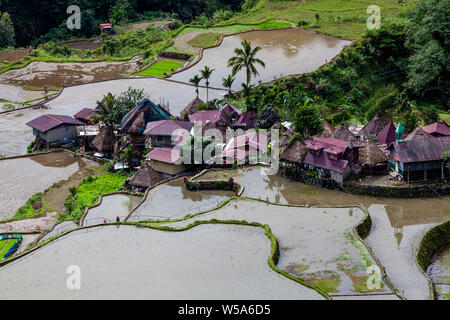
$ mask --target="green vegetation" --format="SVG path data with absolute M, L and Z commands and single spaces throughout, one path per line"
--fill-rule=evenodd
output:
M 3 259 L 4 255 L 13 247 L 16 242 L 17 244 L 18 239 L 7 239 L 9 240 L 4 240 L 0 241 L 0 260 Z
M 192 47 L 201 48 L 209 47 L 215 45 L 220 39 L 223 34 L 222 33 L 208 32 L 206 33 L 201 33 L 192 39 L 188 41 L 188 44 L 192 46 Z
M 43 194 L 41 193 L 36 193 L 28 200 L 26 204 L 18 209 L 14 216 L 14 219 L 18 219 L 29 218 L 40 214 L 45 211 L 44 210 L 44 205 L 42 202 L 42 198 Z
M 58 221 L 74 219 L 77 223 L 82 216 L 86 208 L 95 204 L 96 204 L 100 195 L 119 191 L 124 188 L 125 181 L 130 175 L 123 173 L 118 173 L 105 173 L 96 178 L 89 175 L 76 187 L 70 188 L 71 196 L 66 200 L 65 205 L 66 210 L 65 213 L 59 216 Z
M 147 76 L 160 77 L 164 77 L 171 74 L 181 66 L 183 65 L 183 62 L 171 60 L 158 60 L 157 62 L 153 64 L 148 68 L 138 73 L 136 75 Z
M 10 47 L 15 45 L 15 35 L 14 28 L 12 23 L 11 18 L 7 11 L 2 13 L 0 10 L 0 49 L 2 49 Z

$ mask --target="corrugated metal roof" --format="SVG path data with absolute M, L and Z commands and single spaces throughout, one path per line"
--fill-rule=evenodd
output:
M 164 136 L 170 136 L 177 130 L 185 130 L 188 135 L 193 126 L 193 123 L 175 120 L 161 120 L 159 121 L 149 122 L 144 133 L 145 135 Z
M 97 113 L 97 111 L 93 109 L 89 108 L 84 108 L 74 115 L 74 118 L 85 120 L 87 121 L 88 120 L 93 116 L 95 116 Z
M 151 152 L 147 154 L 146 158 L 151 160 L 155 160 L 171 164 L 174 164 L 181 156 L 180 152 L 178 149 L 166 148 L 156 148 L 151 151 Z
M 388 148 L 395 148 L 400 162 L 406 163 L 417 162 L 433 161 L 437 161 L 442 159 L 442 152 L 450 150 L 450 136 L 444 136 L 446 137 L 430 138 L 431 139 L 412 140 L 401 142 L 400 143 L 396 142 L 392 143 Z
M 422 130 L 429 134 L 435 134 L 435 133 L 446 136 L 450 136 L 450 129 L 447 125 L 439 123 L 435 123 L 422 127 Z
M 63 124 L 74 125 L 84 125 L 83 123 L 69 116 L 64 115 L 46 114 L 32 120 L 25 124 L 37 130 L 42 132 L 46 132 L 51 129 Z

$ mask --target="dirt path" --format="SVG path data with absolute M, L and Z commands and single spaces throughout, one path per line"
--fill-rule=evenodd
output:
M 56 212 L 51 213 L 47 213 L 40 217 L 20 220 L 15 220 L 7 222 L 0 223 L 0 233 L 40 233 L 47 229 L 51 229 L 53 225 L 59 214 Z

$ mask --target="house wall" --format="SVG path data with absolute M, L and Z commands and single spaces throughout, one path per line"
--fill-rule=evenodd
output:
M 183 171 L 187 170 L 190 166 L 183 165 L 179 165 L 171 164 L 155 160 L 151 159 L 153 160 L 150 160 L 150 164 L 153 169 L 159 172 L 166 173 L 171 175 L 175 175 Z
M 38 137 L 38 136 L 48 143 L 57 142 L 63 142 L 65 137 L 68 140 L 76 140 L 77 134 L 76 126 L 74 125 L 60 125 L 44 133 L 35 129 L 33 129 L 33 134 Z

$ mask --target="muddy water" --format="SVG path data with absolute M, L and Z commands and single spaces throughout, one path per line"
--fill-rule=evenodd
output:
M 6 61 L 11 62 L 21 60 L 26 56 L 30 54 L 30 51 L 27 49 L 14 49 L 16 50 L 12 50 L 0 52 L 0 62 L 2 61 Z
M 20 259 L 0 268 L 0 282 L 2 286 L 0 293 L 0 299 L 126 299 L 322 299 L 317 293 L 276 273 L 268 266 L 267 258 L 270 253 L 270 243 L 262 229 L 242 226 L 209 225 L 194 228 L 184 232 L 165 232 L 128 226 L 114 226 L 93 228 L 73 232 Z M 82 273 L 81 290 L 68 290 L 66 284 L 68 276 L 66 270 L 69 265 L 78 265 Z
M 62 180 L 66 180 L 84 164 L 82 160 L 64 152 L 53 153 L 42 155 L 38 155 L 15 159 L 0 160 L 0 202 L 3 204 L 0 207 L 0 220 L 4 220 L 12 217 L 17 210 L 33 195 L 38 192 L 42 192 L 57 182 Z
M 356 239 L 352 230 L 361 220 L 365 216 L 361 210 L 344 208 L 298 208 L 282 206 L 269 205 L 263 202 L 240 200 L 234 200 L 222 208 L 213 212 L 204 214 L 185 221 L 168 224 L 173 227 L 182 227 L 196 220 L 208 220 L 212 219 L 227 220 L 242 220 L 269 225 L 273 234 L 277 237 L 280 247 L 280 259 L 277 267 L 290 273 L 294 276 L 305 279 L 308 283 L 321 287 L 332 295 L 385 294 L 392 294 L 388 286 L 380 283 L 380 289 L 368 289 L 367 284 L 367 265 L 377 265 L 363 244 Z
M 219 190 L 203 191 L 199 192 L 186 190 L 182 179 L 177 179 L 158 186 L 150 191 L 146 199 L 130 217 L 128 221 L 156 220 L 160 220 L 178 218 L 184 217 L 188 214 L 192 214 L 210 210 L 214 208 L 227 199 L 235 195 L 233 192 L 226 192 Z
M 428 275 L 432 280 L 437 296 L 438 300 L 450 300 L 450 245 L 446 245 L 437 252 L 433 258 L 432 264 L 428 267 L 427 272 Z
M 136 63 L 138 58 L 131 59 L 133 60 L 122 62 L 105 62 L 79 63 L 58 63 L 36 62 L 31 63 L 27 67 L 6 72 L 0 75 L 0 83 L 20 85 L 27 85 L 36 87 L 53 86 L 60 87 L 78 85 L 93 82 L 121 78 L 130 73 L 136 72 L 138 68 Z
M 99 48 L 102 44 L 101 40 L 97 39 L 95 40 L 73 41 L 60 44 L 59 46 L 65 46 L 72 49 L 83 50 L 83 51 L 90 50 L 94 50 Z
M 446 220 L 450 219 L 450 208 L 447 202 L 436 197 L 413 199 L 403 199 L 381 198 L 352 195 L 336 190 L 328 190 L 313 186 L 308 186 L 277 175 L 269 176 L 261 175 L 260 168 L 247 168 L 234 171 L 225 171 L 224 174 L 235 176 L 235 181 L 245 186 L 244 196 L 266 200 L 277 203 L 318 206 L 342 206 L 363 204 L 368 210 L 372 219 L 372 229 L 365 241 L 369 244 L 377 257 L 385 267 L 392 282 L 408 299 L 425 299 L 429 298 L 428 284 L 425 278 L 421 273 L 415 262 L 414 252 L 422 235 L 433 226 Z M 450 201 L 450 197 L 446 195 L 445 200 Z
M 8 85 L 4 84 L 0 84 L 0 100 L 7 100 L 13 102 L 22 102 L 37 99 L 45 95 L 43 91 L 37 91 L 25 90 L 18 86 Z M 0 107 L 0 112 L 5 110 Z
M 173 79 L 186 82 L 207 65 L 215 70 L 210 79 L 210 86 L 220 88 L 222 87 L 222 79 L 228 76 L 231 72 L 231 68 L 227 67 L 228 59 L 234 56 L 234 49 L 242 46 L 241 43 L 244 39 L 250 41 L 253 47 L 259 46 L 263 49 L 257 54 L 257 58 L 261 59 L 266 64 L 265 68 L 258 65 L 257 69 L 260 75 L 251 81 L 256 84 L 258 81 L 267 82 L 288 75 L 305 73 L 313 71 L 330 60 L 335 56 L 346 46 L 351 43 L 348 41 L 310 32 L 302 29 L 284 29 L 282 30 L 260 31 L 254 31 L 233 36 L 225 37 L 222 44 L 218 47 L 205 50 L 201 61 L 193 67 L 171 77 Z M 233 86 L 234 89 L 240 89 L 241 83 L 246 82 L 245 70 L 243 70 L 237 74 Z
M 115 195 L 107 196 L 103 197 L 101 205 L 90 209 L 87 214 L 83 221 L 83 226 L 87 226 L 101 224 L 105 221 L 109 223 L 110 222 L 115 222 L 118 216 L 122 222 L 129 214 L 143 199 L 141 197 L 124 194 L 117 194 Z

